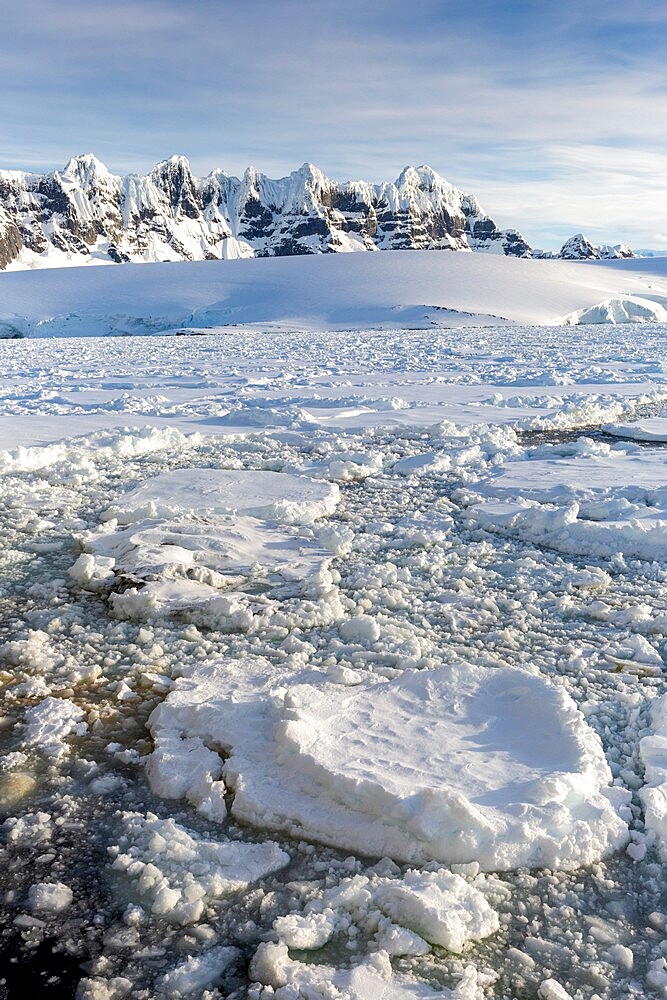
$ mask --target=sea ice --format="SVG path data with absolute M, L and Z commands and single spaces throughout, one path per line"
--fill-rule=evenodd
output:
M 112 589 L 110 603 L 119 617 L 144 618 L 178 612 L 198 613 L 220 624 L 227 620 L 233 627 L 248 627 L 253 617 L 242 595 L 247 590 L 296 587 L 296 591 L 318 598 L 332 587 L 327 568 L 335 551 L 320 541 L 311 523 L 334 511 L 339 496 L 337 485 L 285 473 L 199 468 L 160 474 L 122 497 L 98 531 L 86 534 L 81 540 L 84 550 L 69 572 L 78 585 L 90 590 Z M 115 589 L 116 579 L 122 584 L 119 593 Z M 128 590 L 127 581 L 136 585 Z
M 331 966 L 307 964 L 290 959 L 287 945 L 268 942 L 259 946 L 250 967 L 250 977 L 270 988 L 261 994 L 261 999 L 292 1000 L 299 997 L 306 997 L 310 1000 L 364 1000 L 482 1000 L 483 992 L 475 966 L 466 966 L 460 982 L 455 988 L 438 990 L 393 972 L 389 956 L 386 952 L 378 952 L 348 969 L 337 969 Z
M 127 876 L 141 899 L 157 917 L 171 923 L 187 925 L 199 920 L 208 901 L 231 895 L 255 881 L 282 868 L 290 862 L 289 856 L 270 840 L 260 844 L 231 841 L 214 841 L 178 824 L 172 819 L 161 820 L 156 815 L 127 812 L 120 816 L 124 832 L 118 844 L 109 848 L 114 870 Z
M 514 669 L 459 664 L 429 671 L 406 671 L 391 682 L 371 680 L 351 688 L 326 682 L 326 675 L 292 671 L 287 690 L 282 677 L 260 660 L 193 668 L 150 717 L 157 752 L 177 734 L 197 738 L 230 754 L 223 768 L 225 783 L 235 793 L 231 811 L 237 818 L 364 854 L 412 862 L 478 862 L 485 871 L 540 864 L 550 867 L 569 867 L 590 862 L 627 842 L 627 828 L 614 809 L 624 801 L 622 793 L 610 787 L 611 776 L 598 739 L 563 690 L 532 674 Z

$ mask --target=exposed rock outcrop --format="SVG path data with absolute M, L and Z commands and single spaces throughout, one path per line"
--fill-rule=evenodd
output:
M 594 245 L 581 233 L 575 235 L 566 241 L 557 255 L 558 259 L 574 260 L 628 259 L 636 256 L 632 249 L 626 244 L 619 244 L 614 246 L 606 245 Z

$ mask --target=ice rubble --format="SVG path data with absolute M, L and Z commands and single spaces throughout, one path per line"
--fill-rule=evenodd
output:
M 157 984 L 159 993 L 168 997 L 200 995 L 206 987 L 213 986 L 230 966 L 238 959 L 240 954 L 239 949 L 227 946 L 217 946 L 210 949 L 202 955 L 197 957 L 190 956 L 180 963 L 172 970 L 161 977 Z
M 326 545 L 310 525 L 334 511 L 338 498 L 338 486 L 311 478 L 274 472 L 199 468 L 162 473 L 119 498 L 119 506 L 112 508 L 98 531 L 87 534 L 80 540 L 84 549 L 69 573 L 82 588 L 94 591 L 111 590 L 110 602 L 116 614 L 128 618 L 149 618 L 157 614 L 189 613 L 219 625 L 246 628 L 251 624 L 253 601 L 245 594 L 260 587 L 270 594 L 277 590 L 284 598 L 294 586 L 297 593 L 316 598 L 326 594 L 333 584 L 327 568 L 337 546 L 330 532 Z M 266 598 L 256 597 L 254 607 L 266 606 Z
M 250 967 L 250 976 L 269 988 L 260 993 L 261 1000 L 292 1000 L 306 996 L 311 1000 L 328 1000 L 331 996 L 345 1000 L 438 1000 L 483 1000 L 483 981 L 474 966 L 467 966 L 458 985 L 453 989 L 437 990 L 425 984 L 420 984 L 407 976 L 393 973 L 389 955 L 384 951 L 377 952 L 364 961 L 348 969 L 325 965 L 306 964 L 290 958 L 286 945 L 267 943 L 259 947 Z
M 239 891 L 253 882 L 286 866 L 291 858 L 272 841 L 265 841 L 261 844 L 212 840 L 185 828 L 171 819 L 160 819 L 157 815 L 126 812 L 120 818 L 123 832 L 118 844 L 109 848 L 114 870 L 125 875 L 133 886 L 139 901 L 159 918 L 177 924 L 188 925 L 199 921 L 208 903 Z
M 426 954 L 434 944 L 460 954 L 468 944 L 498 932 L 498 915 L 486 899 L 487 886 L 483 875 L 468 881 L 459 875 L 442 869 L 428 872 L 409 870 L 401 879 L 394 876 L 353 876 L 319 892 L 311 892 L 303 911 L 276 918 L 273 927 L 276 942 L 258 946 L 251 973 L 256 980 L 278 989 L 299 983 L 317 998 L 328 980 L 337 984 L 349 1000 L 366 998 L 368 988 L 380 989 L 380 996 L 477 998 L 478 979 L 473 966 L 468 968 L 458 989 L 441 993 L 394 974 L 388 956 Z M 234 893 L 286 865 L 291 859 L 270 840 L 261 844 L 212 840 L 156 815 L 124 812 L 120 817 L 123 833 L 118 845 L 110 848 L 114 870 L 129 880 L 142 906 L 128 905 L 125 922 L 130 926 L 145 919 L 144 906 L 158 919 L 186 926 L 199 921 L 209 903 Z M 157 982 L 161 992 L 192 992 L 215 980 L 239 955 L 238 949 L 214 947 L 200 957 L 187 959 Z M 290 958 L 288 949 L 318 951 L 336 935 L 346 936 L 351 927 L 375 938 L 372 955 L 345 971 L 318 964 L 305 965 Z
M 565 868 L 591 861 L 626 842 L 627 828 L 615 810 L 624 802 L 622 794 L 609 787 L 611 777 L 599 742 L 565 692 L 531 674 L 509 668 L 490 669 L 464 664 L 423 672 L 406 671 L 393 681 L 364 680 L 351 688 L 330 683 L 327 676 L 312 670 L 280 675 L 265 661 L 248 660 L 190 668 L 150 719 L 156 750 L 148 772 L 156 788 L 179 795 L 188 782 L 198 792 L 218 780 L 208 757 L 200 758 L 201 747 L 216 747 L 227 756 L 221 777 L 234 794 L 231 810 L 235 818 L 364 854 L 411 862 L 478 863 L 487 871 L 533 864 Z M 188 741 L 194 741 L 200 769 L 188 764 Z M 181 740 L 182 754 L 172 752 Z
M 481 997 L 484 977 L 470 964 L 463 969 L 460 983 L 454 990 L 439 990 L 393 972 L 390 957 L 426 955 L 434 944 L 458 954 L 464 951 L 469 944 L 494 934 L 499 930 L 498 916 L 484 895 L 491 889 L 482 875 L 467 881 L 457 874 L 441 869 L 428 872 L 408 870 L 403 877 L 361 876 L 347 878 L 322 891 L 307 889 L 309 899 L 302 911 L 276 918 L 273 928 L 277 940 L 260 944 L 251 963 L 251 976 L 284 998 L 294 996 L 296 988 L 315 1000 L 322 1000 L 330 995 L 328 984 L 334 983 L 337 995 L 350 1000 L 364 1000 L 368 995 L 405 1000 L 440 997 L 444 1000 L 476 1000 Z M 354 961 L 350 969 L 335 969 L 325 963 L 317 963 L 315 953 L 334 938 L 355 940 L 359 935 L 371 936 L 370 955 Z M 308 964 L 290 958 L 289 949 L 311 952 Z

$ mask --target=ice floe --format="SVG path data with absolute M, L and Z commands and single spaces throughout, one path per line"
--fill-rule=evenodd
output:
M 285 473 L 200 468 L 160 474 L 122 497 L 121 506 L 110 509 L 100 529 L 81 538 L 84 550 L 69 572 L 73 579 L 86 590 L 111 592 L 110 603 L 120 617 L 149 618 L 157 614 L 188 613 L 221 625 L 249 628 L 253 618 L 253 602 L 247 592 L 281 593 L 284 598 L 296 587 L 296 592 L 318 598 L 325 596 L 333 586 L 328 567 L 336 548 L 335 532 L 322 541 L 311 524 L 333 512 L 339 497 L 337 485 Z M 255 611 L 265 606 L 267 599 L 259 596 L 254 601 Z
M 656 842 L 662 858 L 667 860 L 667 694 L 653 700 L 650 711 L 652 733 L 642 738 L 640 742 L 640 751 L 645 773 L 645 783 L 640 793 L 645 809 L 646 827 Z
M 231 813 L 239 819 L 369 855 L 413 862 L 478 862 L 485 871 L 534 864 L 562 868 L 589 862 L 626 842 L 628 830 L 614 809 L 624 802 L 622 793 L 609 787 L 611 777 L 598 740 L 566 694 L 533 674 L 508 668 L 487 669 L 466 664 L 419 672 L 406 671 L 397 679 L 341 687 L 305 671 L 287 687 L 266 664 L 249 662 L 194 669 L 176 687 L 150 719 L 158 755 L 166 752 L 176 738 L 197 739 L 230 755 L 222 770 L 225 783 L 234 793 Z M 207 758 L 190 779 L 197 787 L 216 774 Z M 174 769 L 175 788 L 182 792 L 182 776 Z M 170 772 L 159 770 L 161 788 Z
M 59 913 L 67 909 L 73 901 L 73 893 L 70 887 L 60 882 L 44 882 L 34 884 L 30 889 L 28 895 L 29 908 L 36 912 Z
M 568 553 L 585 553 L 595 558 L 610 558 L 619 553 L 626 557 L 648 560 L 664 560 L 667 556 L 667 453 L 662 449 L 646 449 L 637 453 L 614 452 L 607 446 L 606 451 L 573 458 L 559 457 L 506 463 L 497 474 L 477 485 L 478 500 L 472 497 L 468 513 L 470 523 Z

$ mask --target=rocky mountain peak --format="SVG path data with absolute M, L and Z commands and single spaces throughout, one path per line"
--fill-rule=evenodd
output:
M 406 166 L 396 181 L 377 184 L 361 181 L 337 183 L 308 161 L 287 176 L 274 180 L 250 166 L 240 179 L 216 168 L 205 179 L 194 176 L 187 158 L 176 154 L 158 163 L 147 175 L 114 176 L 92 153 L 73 157 L 61 173 L 33 174 L 0 170 L 0 266 L 39 266 L 42 262 L 64 264 L 87 258 L 116 261 L 159 261 L 398 249 L 442 249 L 491 252 L 517 256 L 532 256 L 532 248 L 516 230 L 501 230 L 473 196 L 453 186 L 428 165 Z
M 174 155 L 168 159 L 160 162 L 151 171 L 150 177 L 156 187 L 165 193 L 175 218 L 181 215 L 195 220 L 200 215 L 201 207 L 198 196 L 196 183 L 191 171 L 188 159 L 184 156 Z
M 100 181 L 106 182 L 113 177 L 107 167 L 92 153 L 74 156 L 70 159 L 63 170 L 63 176 L 75 181 L 85 188 L 91 186 Z
M 556 256 L 561 259 L 570 260 L 598 260 L 631 258 L 636 255 L 627 244 L 619 244 L 614 246 L 606 245 L 595 245 L 586 238 L 583 233 L 577 233 L 566 241 Z

